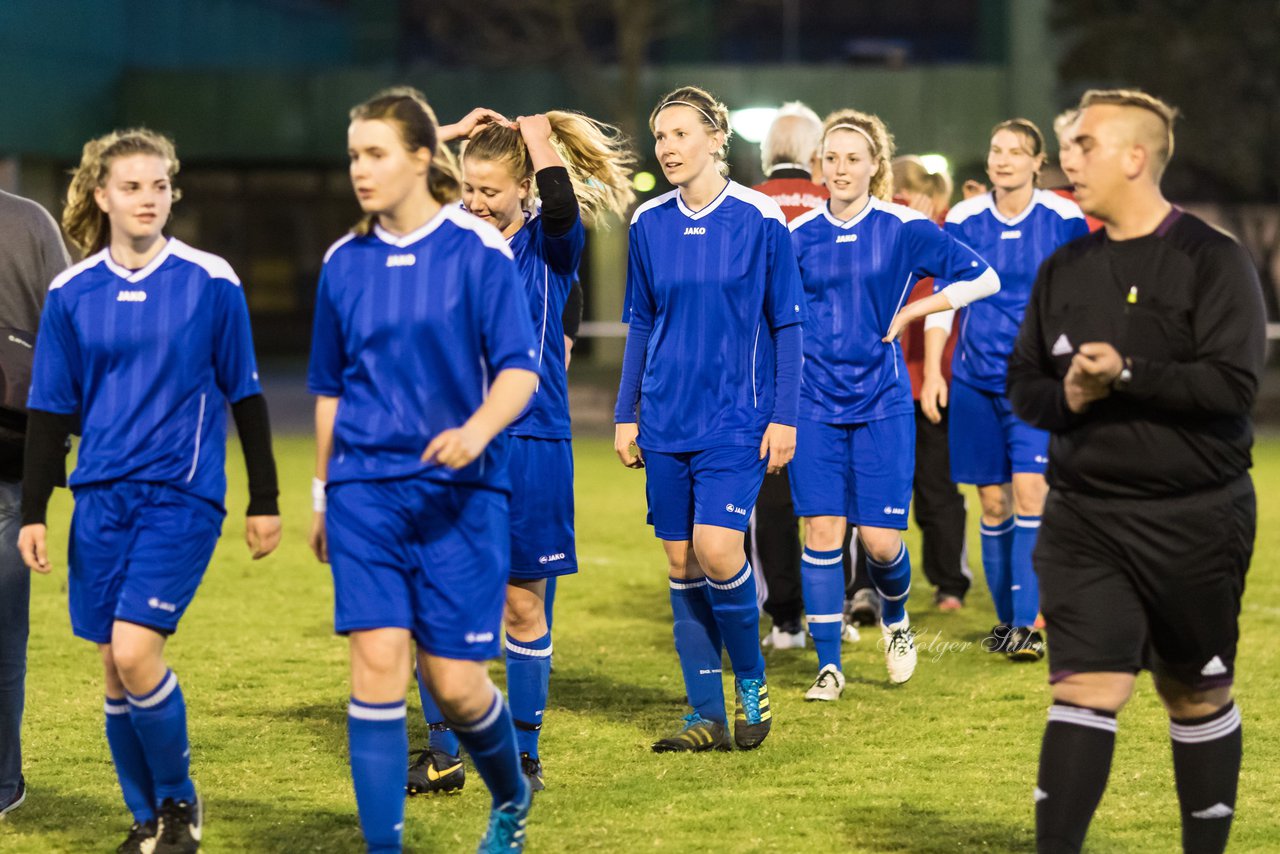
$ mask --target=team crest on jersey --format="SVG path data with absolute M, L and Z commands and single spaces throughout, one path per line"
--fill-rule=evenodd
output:
M 123 290 L 118 293 L 117 301 L 122 302 L 145 302 L 147 298 L 147 292 L 140 290 Z
M 386 267 L 401 267 L 414 266 L 416 263 L 416 256 L 410 253 L 408 254 L 388 255 L 386 263 Z
M 685 227 L 684 236 L 697 235 L 706 235 L 706 227 Z
M 857 234 L 847 234 L 838 236 L 836 240 L 836 244 L 845 243 L 849 243 L 856 242 L 857 238 Z

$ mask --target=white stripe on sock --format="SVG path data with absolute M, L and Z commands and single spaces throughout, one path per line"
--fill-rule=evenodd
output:
M 723 591 L 729 591 L 737 588 L 746 583 L 751 577 L 750 565 L 747 565 L 737 574 L 726 582 L 718 582 L 708 577 L 705 582 L 715 589 Z
M 895 602 L 906 598 L 910 592 L 910 586 L 901 594 L 897 596 L 890 596 L 884 593 L 873 581 L 873 586 L 882 600 Z
M 1233 707 L 1229 713 L 1222 717 L 1202 724 L 1188 725 L 1170 722 L 1170 735 L 1173 740 L 1182 743 L 1202 743 L 1219 739 L 1228 735 L 1233 732 L 1241 726 L 1241 719 L 1238 707 Z
M 1014 526 L 1014 519 L 1012 517 L 999 527 L 990 527 L 984 524 L 980 524 L 980 533 L 984 536 L 999 536 L 1010 532 Z
M 1023 528 L 1029 528 L 1038 529 L 1041 525 L 1041 519 L 1028 519 L 1024 517 L 1015 517 L 1014 522 L 1015 526 Z
M 128 701 L 130 705 L 139 708 L 152 708 L 165 701 L 176 689 L 179 684 L 175 674 L 170 670 L 157 690 L 145 698 L 138 698 L 128 694 Z
M 806 615 L 806 620 L 811 623 L 838 623 L 842 621 L 843 616 L 840 612 L 835 614 L 815 615 Z
M 1099 715 L 1090 710 L 1075 707 L 1055 705 L 1050 708 L 1048 715 L 1049 721 L 1092 728 L 1113 733 L 1117 733 L 1117 720 L 1113 718 Z
M 679 581 L 669 578 L 669 584 L 671 589 L 680 590 L 689 590 L 701 588 L 706 585 L 706 579 L 699 579 L 692 581 Z
M 120 715 L 129 713 L 129 703 L 124 699 L 116 701 L 107 699 L 104 704 L 104 710 L 107 715 Z
M 398 706 L 386 708 L 373 707 L 361 704 L 354 700 L 349 703 L 348 713 L 351 718 L 369 721 L 392 721 L 406 718 L 406 705 L 402 702 Z
M 811 565 L 818 566 L 832 566 L 841 564 L 843 560 L 843 556 L 839 555 L 829 558 L 820 558 L 813 556 L 806 550 L 802 556 L 802 561 Z
M 501 715 L 505 702 L 501 693 L 495 686 L 493 690 L 493 699 L 491 707 L 487 713 L 479 720 L 469 724 L 461 724 L 450 721 L 449 725 L 456 731 L 471 733 L 479 732 L 493 725 Z
M 549 643 L 545 649 L 538 649 L 522 646 L 508 638 L 505 643 L 505 647 L 508 651 L 513 652 L 531 657 L 542 658 L 547 658 L 552 656 L 552 647 Z
M 872 564 L 883 569 L 890 569 L 897 566 L 904 560 L 907 555 L 907 550 L 904 542 L 897 555 L 890 563 L 883 563 L 874 560 L 869 557 L 867 559 L 868 564 Z

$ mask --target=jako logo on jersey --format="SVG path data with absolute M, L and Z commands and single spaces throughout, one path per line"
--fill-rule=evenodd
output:
M 747 515 L 747 511 L 745 508 L 735 507 L 732 503 L 726 504 L 725 509 L 727 512 L 739 515 Z
M 883 509 L 884 515 L 906 515 L 906 509 L 904 508 L 887 505 Z
M 124 302 L 145 302 L 147 298 L 147 292 L 139 290 L 123 290 L 118 293 L 117 301 Z
M 706 227 L 687 227 L 684 232 L 684 236 L 697 235 L 706 235 Z
M 172 613 L 176 612 L 176 604 L 161 601 L 156 597 L 151 597 L 148 601 L 148 606 L 154 609 L 163 610 Z
M 1012 239 L 1020 239 L 1023 233 L 1019 230 L 1009 230 L 1001 233 L 1001 240 Z
M 838 244 L 855 242 L 857 239 L 857 234 L 838 235 L 836 242 Z
M 467 632 L 464 637 L 465 642 L 469 644 L 487 643 L 493 641 L 495 635 L 491 632 Z
M 416 263 L 416 256 L 413 254 L 400 254 L 398 255 L 388 255 L 386 263 L 386 267 L 399 267 L 414 266 Z
M 550 562 L 562 560 L 566 557 L 566 553 L 556 553 L 554 554 L 546 555 L 539 557 L 539 563 L 544 565 Z

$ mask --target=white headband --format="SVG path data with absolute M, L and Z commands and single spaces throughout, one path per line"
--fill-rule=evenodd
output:
M 868 142 L 870 148 L 873 153 L 877 151 L 877 145 L 871 136 L 866 130 L 859 126 L 847 123 L 841 123 L 833 126 L 825 133 L 823 139 L 832 132 L 838 129 L 844 129 L 853 131 L 863 136 Z
M 657 111 L 658 113 L 670 106 L 677 105 L 683 105 L 694 109 L 701 113 L 716 130 L 721 130 L 717 122 L 706 111 L 694 104 L 683 100 L 671 100 L 660 105 Z

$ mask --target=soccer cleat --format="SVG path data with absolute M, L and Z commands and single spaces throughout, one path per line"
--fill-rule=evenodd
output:
M 0 819 L 2 819 L 11 812 L 21 807 L 25 801 L 27 793 L 26 787 L 25 778 L 20 775 L 17 789 L 0 807 Z
M 685 724 L 679 732 L 659 740 L 652 745 L 652 750 L 659 753 L 670 752 L 700 752 L 714 749 L 724 751 L 731 750 L 725 723 L 704 718 L 697 711 L 683 717 Z
M 522 777 L 524 784 L 522 793 L 518 799 L 492 808 L 488 827 L 478 846 L 478 854 L 500 854 L 500 852 L 522 852 L 524 848 L 527 820 L 532 801 L 532 790 L 527 779 Z
M 168 797 L 162 802 L 157 822 L 157 829 L 153 854 L 190 854 L 199 850 L 202 835 L 203 809 L 202 801 L 198 794 L 193 802 L 176 801 Z
M 1045 645 L 1041 633 L 1031 628 L 1021 627 L 1010 630 L 1006 646 L 1007 657 L 1013 662 L 1035 662 L 1041 660 L 1045 653 Z
M 772 717 L 766 680 L 761 679 L 736 679 L 736 702 L 734 725 L 734 741 L 738 748 L 746 750 L 757 748 L 769 734 Z
M 522 752 L 520 756 L 522 772 L 530 784 L 532 793 L 545 790 L 542 765 L 540 759 L 532 756 L 526 752 Z
M 443 751 L 428 748 L 417 753 L 417 757 L 409 767 L 406 789 L 408 795 L 460 792 L 465 784 L 465 768 L 460 756 L 451 755 Z
M 908 619 L 904 618 L 901 622 L 888 626 L 881 624 L 882 639 L 885 655 L 885 659 L 890 681 L 896 684 L 903 684 L 911 678 L 917 663 L 917 655 Z
M 762 640 L 762 646 L 771 647 L 775 649 L 804 649 L 806 645 L 806 637 L 804 632 L 798 630 L 794 632 L 787 631 L 785 626 L 781 627 L 774 625 L 769 633 Z
M 990 653 L 1006 653 L 1011 630 L 1011 626 L 1002 623 L 993 627 L 988 635 L 981 642 L 983 648 Z
M 814 683 L 806 692 L 803 698 L 807 701 L 832 701 L 840 699 L 845 684 L 845 679 L 841 671 L 831 664 L 829 664 L 821 669 Z
M 128 837 L 116 848 L 116 854 L 148 854 L 154 849 L 157 832 L 157 822 L 153 819 L 146 822 L 134 822 L 131 826 Z
M 871 626 L 880 622 L 881 610 L 880 598 L 874 589 L 869 587 L 857 590 L 850 601 L 848 609 L 849 623 L 860 626 Z
M 856 643 L 861 640 L 861 636 L 858 627 L 847 621 L 842 623 L 842 641 L 845 643 Z

